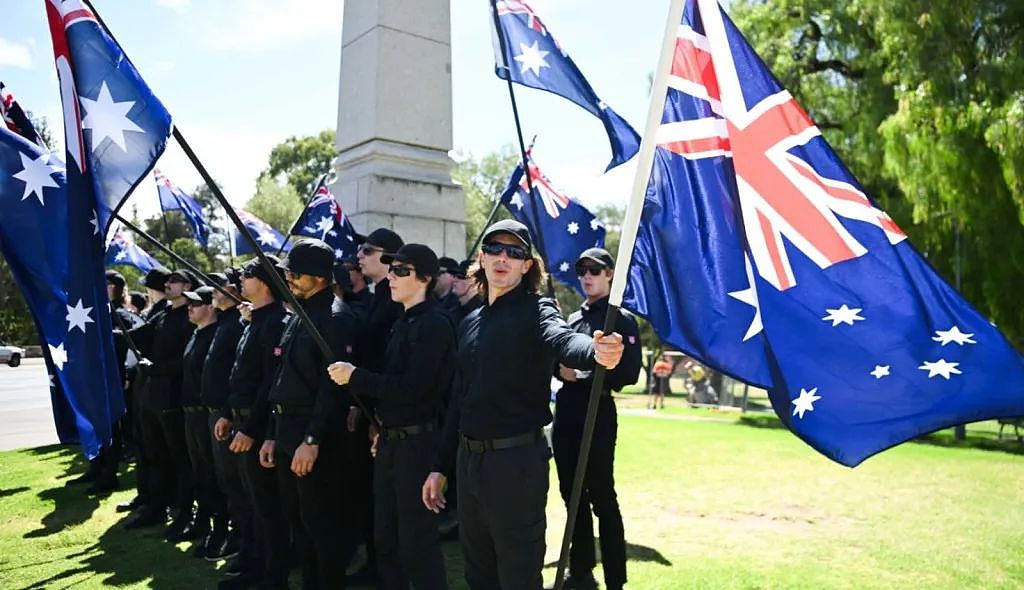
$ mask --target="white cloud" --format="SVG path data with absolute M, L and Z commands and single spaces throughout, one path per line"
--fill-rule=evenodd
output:
M 277 0 L 247 0 L 233 2 L 231 9 L 221 15 L 226 22 L 211 22 L 204 26 L 203 35 L 206 45 L 215 50 L 265 51 L 276 49 L 283 43 L 308 40 L 326 34 L 334 35 L 340 44 L 343 3 L 336 0 L 292 0 L 285 4 Z
M 189 6 L 192 0 L 156 0 L 156 5 L 168 8 L 177 12 L 184 12 Z
M 28 45 L 16 43 L 12 42 L 0 37 L 0 66 L 5 66 L 29 69 L 33 66 L 30 52 Z

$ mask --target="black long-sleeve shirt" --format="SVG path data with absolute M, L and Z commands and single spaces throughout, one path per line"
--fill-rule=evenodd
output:
M 212 343 L 206 357 L 202 376 L 201 403 L 221 413 L 227 407 L 230 390 L 230 378 L 236 355 L 236 351 L 244 328 L 238 308 L 234 306 L 218 312 L 215 332 Z
M 226 407 L 222 413 L 222 417 L 231 418 L 230 409 L 251 411 L 235 428 L 253 439 L 262 439 L 266 433 L 269 414 L 267 396 L 276 374 L 281 351 L 279 344 L 288 316 L 282 303 L 275 301 L 253 310 L 250 323 L 245 328 L 237 346 L 235 360 L 229 379 L 229 393 Z
M 183 371 L 181 397 L 181 406 L 195 406 L 201 404 L 201 393 L 205 361 L 216 332 L 217 326 L 214 322 L 204 327 L 195 329 L 187 345 L 183 355 Z
M 392 300 L 388 279 L 376 283 L 372 296 L 367 299 L 362 318 L 360 341 L 362 357 L 367 368 L 378 373 L 384 369 L 384 361 L 388 340 L 392 327 L 403 312 L 403 306 Z
M 142 403 L 146 407 L 159 410 L 171 409 L 180 407 L 180 395 L 182 387 L 183 354 L 194 328 L 187 317 L 187 304 L 176 308 L 168 306 L 164 312 L 152 315 L 149 322 L 130 331 L 133 340 L 152 364 L 145 369 L 147 380 Z
M 388 342 L 384 370 L 381 374 L 359 367 L 353 372 L 349 385 L 355 394 L 374 398 L 376 411 L 385 427 L 411 426 L 436 421 L 440 416 L 444 398 L 448 395 L 455 370 L 457 346 L 454 325 L 436 299 L 430 298 L 406 311 L 394 325 Z
M 626 311 L 620 309 L 615 324 L 615 332 L 622 336 L 624 349 L 620 363 L 613 369 L 605 373 L 603 390 L 607 394 L 637 382 L 642 364 L 642 355 L 638 324 L 633 316 Z M 590 391 L 593 381 L 592 375 L 588 374 L 583 378 L 579 378 L 575 381 L 563 381 L 564 385 L 555 398 L 560 421 L 567 416 L 577 416 L 582 420 L 586 411 Z M 592 335 L 594 331 L 603 329 L 605 317 L 608 309 L 608 298 L 605 297 L 591 304 L 584 302 L 580 309 L 572 314 L 567 321 L 570 328 L 582 334 Z
M 271 403 L 284 406 L 309 408 L 311 413 L 305 433 L 320 439 L 327 430 L 330 421 L 345 419 L 338 413 L 338 408 L 348 409 L 350 398 L 347 387 L 339 387 L 328 377 L 327 366 L 332 362 L 353 360 L 359 320 L 347 306 L 337 313 L 332 313 L 333 295 L 330 289 L 325 289 L 300 302 L 315 327 L 327 341 L 333 354 L 333 358 L 326 358 L 296 313 L 288 322 L 279 345 L 282 350 L 280 367 L 268 397 Z
M 459 303 L 452 311 L 457 323 L 461 323 L 461 321 L 471 313 L 484 305 L 482 298 L 478 295 L 473 297 L 464 304 Z
M 565 323 L 552 300 L 528 292 L 520 286 L 467 316 L 459 327 L 458 350 L 458 373 L 446 419 L 442 445 L 435 468 L 446 475 L 452 473 L 459 432 L 472 439 L 491 439 L 518 436 L 540 428 L 551 422 L 552 416 L 549 408 L 551 369 L 556 362 L 578 369 L 592 369 L 595 363 L 592 337 L 575 332 Z

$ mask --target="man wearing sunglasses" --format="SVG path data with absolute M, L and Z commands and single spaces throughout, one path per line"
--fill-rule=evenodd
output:
M 388 280 L 393 299 L 403 306 L 404 314 L 395 324 L 388 342 L 384 370 L 378 373 L 342 361 L 329 366 L 330 377 L 339 385 L 348 384 L 354 393 L 373 398 L 383 426 L 378 443 L 374 472 L 375 537 L 381 588 L 398 590 L 412 588 L 446 589 L 447 581 L 439 542 L 436 516 L 424 509 L 420 499 L 421 485 L 431 469 L 440 437 L 439 422 L 444 397 L 449 390 L 455 369 L 456 344 L 454 327 L 434 294 L 433 288 L 440 271 L 438 258 L 429 247 L 419 244 L 404 244 L 397 253 L 382 255 L 382 261 L 390 265 Z
M 440 270 L 433 293 L 441 303 L 443 308 L 449 310 L 454 310 L 457 305 L 457 299 L 452 293 L 453 284 L 456 279 L 459 266 L 458 261 L 446 256 L 438 258 Z
M 619 310 L 614 330 L 623 337 L 624 351 L 620 363 L 605 374 L 604 389 L 600 399 L 582 497 L 573 535 L 566 588 L 585 589 L 598 587 L 592 571 L 596 564 L 591 505 L 599 520 L 601 553 L 605 587 L 611 590 L 622 588 L 626 581 L 626 559 L 623 523 L 614 487 L 613 464 L 617 430 L 617 415 L 611 392 L 638 382 L 641 366 L 641 347 L 637 322 L 627 311 Z M 561 494 L 568 507 L 572 487 L 592 381 L 591 373 L 559 364 L 556 376 L 564 383 L 556 398 L 552 441 Z M 574 267 L 587 301 L 568 320 L 569 327 L 580 334 L 590 334 L 604 325 L 614 268 L 614 258 L 603 248 L 590 248 L 580 255 Z
M 327 341 L 331 349 L 329 357 L 325 355 L 297 314 L 289 320 L 277 348 L 281 351 L 279 369 L 268 397 L 273 409 L 273 433 L 261 446 L 260 461 L 264 467 L 276 469 L 283 507 L 291 526 L 294 547 L 301 566 L 304 588 L 344 588 L 346 565 L 355 547 L 357 522 L 350 499 L 352 488 L 363 483 L 350 481 L 349 460 L 351 443 L 345 425 L 345 413 L 351 404 L 347 390 L 340 388 L 329 379 L 325 368 L 330 362 L 354 358 L 358 321 L 348 308 L 332 314 L 334 295 L 331 288 L 334 254 L 332 249 L 320 240 L 306 239 L 296 243 L 279 266 L 284 270 L 289 288 L 316 329 Z M 275 539 L 274 550 L 287 545 L 288 538 Z
M 595 331 L 593 336 L 576 333 L 565 324 L 552 300 L 538 294 L 544 278 L 543 261 L 532 253 L 532 240 L 528 227 L 514 220 L 502 220 L 485 229 L 475 277 L 485 297 L 485 305 L 465 318 L 459 328 L 458 371 L 438 459 L 422 490 L 422 500 L 428 509 L 438 513 L 447 504 L 443 493 L 447 474 L 457 471 L 460 535 L 467 582 L 471 588 L 540 589 L 545 550 L 546 507 L 550 453 L 542 429 L 552 418 L 549 408 L 551 369 L 556 363 L 589 371 L 598 363 L 610 369 L 617 365 L 623 352 L 621 335 Z
M 458 268 L 453 274 L 452 294 L 456 300 L 456 305 L 452 311 L 457 324 L 468 315 L 483 305 L 483 300 L 479 295 L 475 280 L 467 275 L 472 261 L 467 259 L 460 263 Z

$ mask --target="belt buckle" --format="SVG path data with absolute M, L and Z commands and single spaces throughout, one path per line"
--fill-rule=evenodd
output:
M 283 410 L 283 406 L 280 404 L 275 404 L 272 410 L 274 414 L 281 415 L 284 413 Z

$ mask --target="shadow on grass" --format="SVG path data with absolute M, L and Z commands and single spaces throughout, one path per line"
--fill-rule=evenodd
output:
M 0 489 L 0 498 L 9 496 L 14 495 L 21 492 L 29 490 L 29 487 L 25 486 L 13 488 L 7 489 Z
M 1024 444 L 1013 438 L 1001 440 L 989 437 L 968 434 L 965 440 L 958 440 L 947 431 L 938 431 L 918 437 L 909 442 L 950 448 L 969 449 L 975 449 L 999 452 L 1016 455 L 1024 455 Z M 778 417 L 773 415 L 743 415 L 738 419 L 738 424 L 757 428 L 782 429 L 786 428 Z
M 627 561 L 647 562 L 651 562 L 666 566 L 670 566 L 673 564 L 657 550 L 649 547 L 626 542 L 626 551 Z M 556 567 L 558 564 L 557 559 L 544 565 L 545 568 Z M 595 545 L 599 545 L 599 538 L 595 538 Z
M 23 538 L 40 538 L 59 533 L 71 526 L 80 524 L 89 519 L 98 507 L 100 498 L 87 496 L 84 492 L 85 486 L 69 486 L 65 485 L 42 490 L 37 494 L 39 498 L 53 504 L 52 510 L 41 519 L 41 528 L 25 533 Z M 88 464 L 83 457 L 75 448 L 59 445 L 51 445 L 22 451 L 23 454 L 42 457 L 36 461 L 66 463 L 66 473 L 57 479 L 68 480 L 82 474 Z

